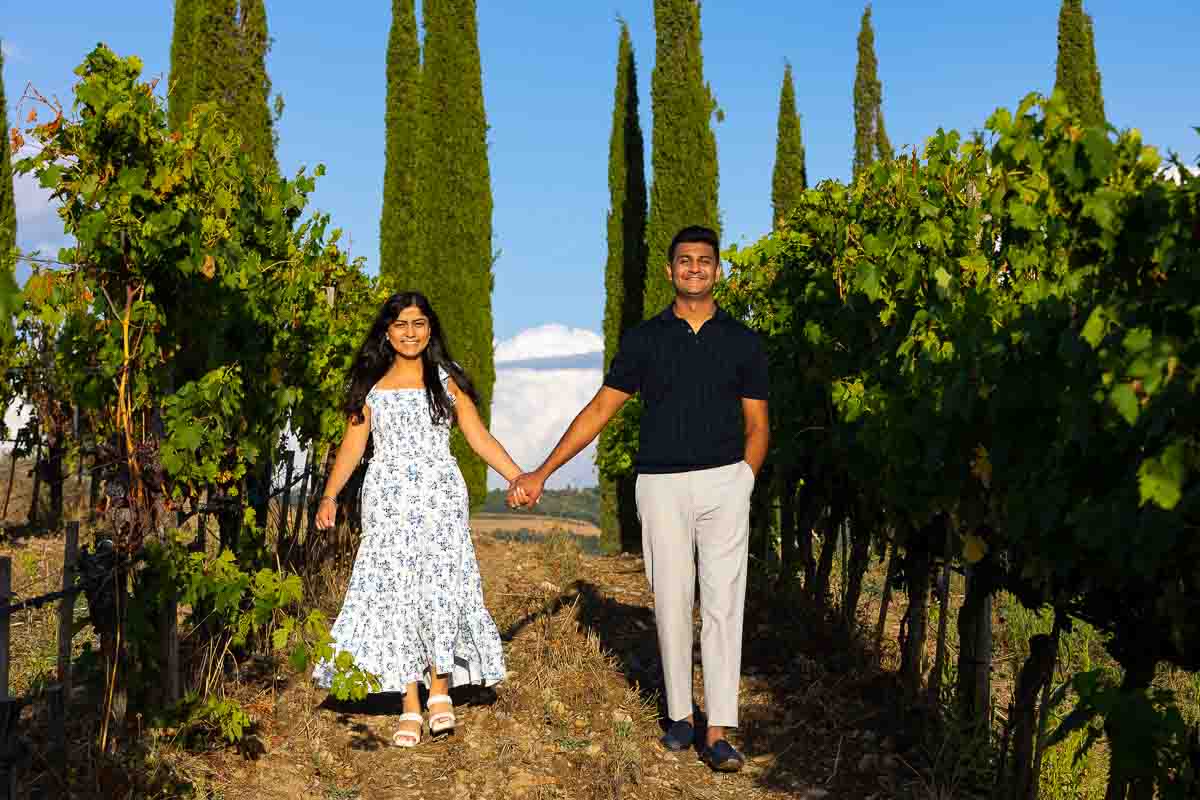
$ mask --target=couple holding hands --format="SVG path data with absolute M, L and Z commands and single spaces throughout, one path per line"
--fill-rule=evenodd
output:
M 467 490 L 449 450 L 450 425 L 457 424 L 471 448 L 510 482 L 509 505 L 529 507 L 538 502 L 547 478 L 591 443 L 628 398 L 640 393 L 644 407 L 636 465 L 636 497 L 646 574 L 652 588 L 669 718 L 662 744 L 673 751 L 698 745 L 702 759 L 717 771 L 738 771 L 745 759 L 725 738 L 725 729 L 737 726 L 743 614 L 747 572 L 750 496 L 768 448 L 768 368 L 760 337 L 715 304 L 712 292 L 720 271 L 718 234 L 708 228 L 688 226 L 670 243 L 666 268 L 676 295 L 672 305 L 627 332 L 599 391 L 577 416 L 540 468 L 524 474 L 481 422 L 471 381 L 447 354 L 436 315 L 423 295 L 397 293 L 384 305 L 353 366 L 345 411 L 350 421 L 319 505 L 317 523 L 322 530 L 334 525 L 337 495 L 359 463 L 371 434 L 375 447 L 362 488 L 363 536 L 344 604 L 332 631 L 337 650 L 349 650 L 359 666 L 381 677 L 383 691 L 404 691 L 404 712 L 392 742 L 400 747 L 419 744 L 423 723 L 416 683 L 428 686 L 429 731 L 434 736 L 452 731 L 456 722 L 447 689 L 464 684 L 493 685 L 505 677 L 500 637 L 483 601 L 481 581 L 470 536 Z M 701 646 L 707 726 L 700 743 L 693 713 L 693 612 L 698 574 L 702 623 Z M 319 685 L 329 686 L 333 666 L 321 663 L 313 675 Z

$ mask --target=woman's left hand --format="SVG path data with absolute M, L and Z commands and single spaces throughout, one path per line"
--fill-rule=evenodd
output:
M 508 492 L 507 501 L 509 506 L 514 509 L 527 506 L 529 502 L 529 498 L 524 489 L 520 487 L 515 478 L 510 484 Z

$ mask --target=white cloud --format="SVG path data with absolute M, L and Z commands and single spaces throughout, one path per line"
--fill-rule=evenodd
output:
M 600 388 L 601 369 L 506 369 L 498 366 L 493 398 L 491 433 L 504 445 L 518 465 L 527 470 L 535 468 L 544 460 L 576 415 Z M 547 488 L 592 486 L 596 484 L 595 447 L 594 443 L 553 474 Z M 497 473 L 489 471 L 489 488 L 501 488 L 507 485 Z
M 495 361 L 498 365 L 502 363 L 545 358 L 551 358 L 603 352 L 604 344 L 603 337 L 598 333 L 587 329 L 573 328 L 558 324 L 550 324 L 522 331 L 512 338 L 495 344 Z
M 13 179 L 19 246 L 26 252 L 40 250 L 42 258 L 55 258 L 59 248 L 68 244 L 68 237 L 64 236 L 62 220 L 57 215 L 58 202 L 52 199 L 50 191 L 41 187 L 33 174 L 14 174 Z M 33 153 L 32 145 L 27 143 L 13 158 L 14 162 Z
M 603 337 L 594 331 L 552 324 L 526 330 L 496 345 L 495 354 L 497 376 L 493 396 L 491 431 L 523 469 L 533 469 L 543 461 L 576 415 L 601 386 Z M 547 484 L 551 488 L 591 486 L 597 484 L 594 443 L 554 474 Z M 498 474 L 489 471 L 489 487 L 500 488 L 506 484 Z
M 1181 179 L 1180 171 L 1177 165 L 1171 163 L 1162 173 L 1162 178 L 1178 183 L 1180 183 Z M 1200 166 L 1188 166 L 1184 165 L 1190 174 L 1195 175 L 1200 174 Z

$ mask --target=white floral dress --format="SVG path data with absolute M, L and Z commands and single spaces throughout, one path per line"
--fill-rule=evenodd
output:
M 403 691 L 408 683 L 420 680 L 428 686 L 431 663 L 439 674 L 449 673 L 451 687 L 468 684 L 493 685 L 506 677 L 502 647 L 497 628 L 484 604 L 481 579 L 470 533 L 468 492 L 460 471 L 449 449 L 450 425 L 433 425 L 425 389 L 375 389 L 367 394 L 375 449 L 362 486 L 362 538 L 343 605 L 331 630 L 335 653 L 345 650 L 352 654 L 359 667 L 378 676 L 384 692 Z M 334 670 L 327 661 L 318 665 L 313 674 L 316 685 L 329 688 Z M 444 385 L 448 377 L 444 370 L 438 371 Z

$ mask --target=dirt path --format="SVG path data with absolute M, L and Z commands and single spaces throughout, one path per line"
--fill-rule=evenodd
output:
M 169 759 L 200 788 L 200 796 L 262 800 L 290 798 L 526 798 L 530 800 L 623 798 L 650 800 L 779 797 L 894 797 L 908 769 L 874 725 L 887 723 L 880 711 L 889 683 L 860 656 L 821 633 L 822 625 L 800 622 L 786 599 L 753 588 L 742 689 L 743 725 L 733 738 L 751 759 L 741 775 L 714 775 L 692 753 L 671 754 L 657 744 L 659 670 L 652 607 L 639 558 L 583 556 L 565 536 L 530 545 L 476 534 L 487 601 L 505 640 L 509 678 L 495 690 L 458 693 L 460 728 L 456 736 L 405 751 L 387 746 L 399 712 L 399 696 L 374 696 L 366 703 L 339 705 L 299 675 L 274 697 L 268 689 L 246 699 L 260 721 L 266 752 L 251 761 L 228 749 L 205 755 L 176 754 Z

